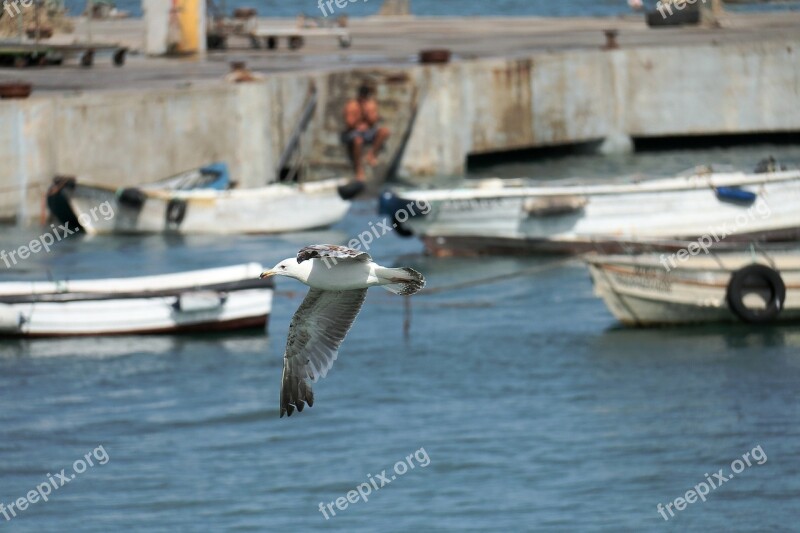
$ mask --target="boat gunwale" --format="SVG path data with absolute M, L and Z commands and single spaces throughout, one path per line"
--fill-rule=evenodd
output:
M 715 254 L 711 256 L 694 256 L 665 273 L 669 274 L 682 271 L 687 272 L 732 273 L 747 265 L 755 263 L 767 265 L 774 268 L 779 262 L 783 268 L 777 268 L 783 272 L 800 272 L 800 253 L 791 251 L 774 251 L 758 251 L 754 255 L 747 251 L 741 251 Z M 588 264 L 600 268 L 612 268 L 616 269 L 641 267 L 648 268 L 664 268 L 660 258 L 663 254 L 659 254 L 658 258 L 651 253 L 628 255 L 614 254 L 608 255 L 592 252 L 583 255 L 581 259 Z M 784 264 L 782 256 L 790 256 L 785 258 L 788 265 Z M 684 278 L 679 278 L 675 281 L 682 282 Z
M 163 335 L 216 333 L 247 329 L 268 328 L 271 311 L 266 313 L 252 316 L 220 321 L 204 321 L 188 324 L 168 326 L 161 328 L 155 328 L 120 330 L 97 332 L 59 332 L 37 333 L 0 331 L 0 339 L 43 339 L 89 337 L 119 337 L 139 335 Z
M 457 201 L 461 200 L 521 198 L 531 196 L 605 196 L 619 194 L 642 194 L 658 192 L 688 191 L 721 187 L 763 185 L 795 180 L 800 180 L 800 169 L 768 173 L 720 173 L 648 179 L 633 183 L 593 184 L 580 184 L 555 186 L 539 185 L 526 187 L 476 188 L 425 189 L 391 190 L 390 192 L 396 199 L 437 202 Z
M 257 289 L 274 290 L 275 286 L 271 280 L 251 279 L 242 279 L 242 280 L 148 291 L 124 291 L 119 292 L 103 291 L 47 292 L 37 293 L 0 295 L 0 304 L 12 305 L 18 304 L 55 303 L 65 303 L 87 301 L 98 301 L 144 299 L 172 297 L 177 297 L 188 292 L 198 292 L 202 291 L 217 292 L 234 292 Z
M 325 195 L 332 193 L 337 197 L 339 197 L 337 188 L 347 182 L 347 178 L 332 178 L 324 180 L 294 184 L 275 182 L 260 187 L 250 188 L 236 188 L 223 190 L 203 189 L 174 190 L 168 189 L 150 189 L 145 185 L 138 187 L 149 199 L 168 200 L 174 199 L 193 200 L 214 200 L 248 198 L 273 196 L 277 198 L 298 194 Z M 70 199 L 75 196 L 87 196 L 80 193 L 80 189 L 99 191 L 116 196 L 118 192 L 124 188 L 78 180 L 75 184 L 75 188 L 70 194 Z

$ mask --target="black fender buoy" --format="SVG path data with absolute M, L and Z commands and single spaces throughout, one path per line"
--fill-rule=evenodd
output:
M 172 225 L 179 226 L 185 218 L 187 207 L 186 201 L 179 199 L 171 199 L 167 205 L 166 214 L 166 220 L 168 225 Z
M 398 220 L 396 214 L 391 216 L 393 228 L 395 229 L 395 231 L 400 237 L 407 238 L 413 237 L 414 235 L 413 231 L 411 230 Z
M 726 298 L 730 309 L 738 318 L 745 322 L 754 324 L 771 322 L 776 319 L 783 310 L 786 294 L 785 284 L 777 271 L 765 265 L 759 264 L 751 264 L 736 271 L 732 274 L 728 285 Z M 769 296 L 766 307 L 762 309 L 753 309 L 746 306 L 743 301 L 745 295 L 754 289 L 763 287 L 769 290 Z
M 352 200 L 359 195 L 365 190 L 366 186 L 363 182 L 357 181 L 351 181 L 344 185 L 338 187 L 337 190 L 340 197 L 344 200 L 348 201 Z
M 136 188 L 125 188 L 118 192 L 118 202 L 122 205 L 138 210 L 141 209 L 147 199 L 146 193 Z

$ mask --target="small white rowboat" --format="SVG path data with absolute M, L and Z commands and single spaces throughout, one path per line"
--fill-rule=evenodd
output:
M 613 315 L 624 324 L 633 326 L 670 325 L 706 322 L 742 321 L 749 323 L 766 323 L 776 321 L 794 321 L 800 319 L 800 252 L 783 251 L 766 253 L 756 252 L 724 253 L 694 256 L 683 254 L 684 260 L 671 261 L 669 254 L 650 254 L 627 256 L 590 255 L 585 257 L 594 283 L 596 295 L 602 298 Z
M 79 222 L 84 231 L 89 234 L 127 233 L 134 234 L 172 232 L 182 234 L 270 234 L 301 231 L 327 227 L 341 221 L 349 210 L 350 202 L 341 198 L 338 188 L 346 184 L 347 180 L 331 179 L 322 181 L 291 185 L 276 183 L 261 188 L 216 190 L 207 188 L 183 190 L 144 187 L 129 189 L 122 189 L 76 181 L 69 182 L 58 190 L 59 203 L 69 205 L 69 211 L 65 216 L 53 211 L 62 221 L 71 220 Z M 89 216 L 103 205 L 109 205 L 113 216 Z
M 0 337 L 45 337 L 202 332 L 265 327 L 271 310 L 273 285 L 258 278 L 263 270 L 260 264 L 253 263 L 231 267 L 155 276 L 114 279 L 44 282 L 0 282 Z

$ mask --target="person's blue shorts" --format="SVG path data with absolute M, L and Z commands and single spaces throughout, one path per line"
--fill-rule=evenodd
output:
M 354 142 L 355 138 L 360 137 L 365 145 L 373 144 L 378 134 L 378 127 L 373 127 L 366 130 L 351 130 L 347 131 L 342 134 L 342 142 L 350 146 Z

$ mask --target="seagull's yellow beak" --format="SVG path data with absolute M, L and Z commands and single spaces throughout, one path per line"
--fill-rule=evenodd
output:
M 264 272 L 260 275 L 260 279 L 264 279 L 275 276 L 278 273 L 273 270 L 268 270 Z

